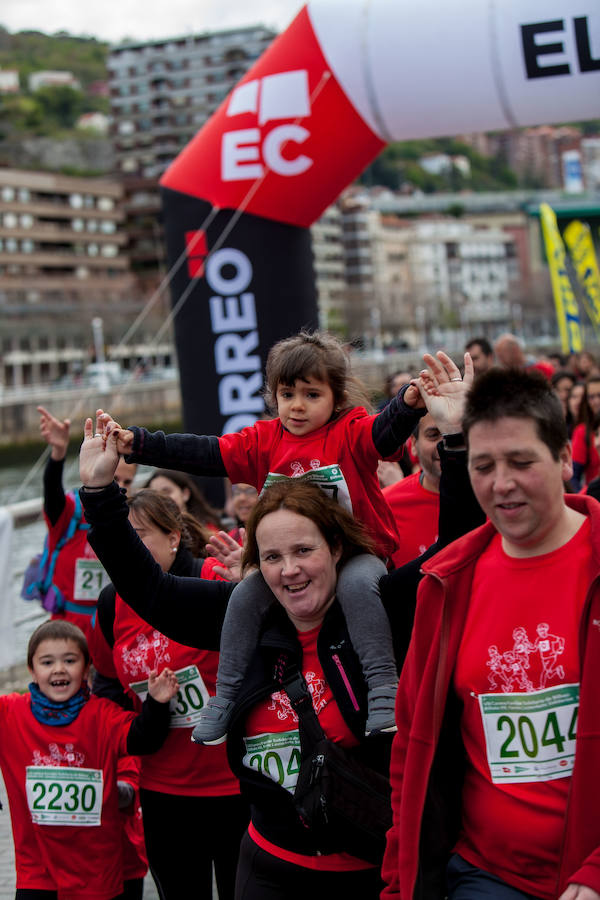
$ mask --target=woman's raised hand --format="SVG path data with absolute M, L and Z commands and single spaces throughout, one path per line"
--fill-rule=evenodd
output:
M 222 564 L 219 566 L 215 566 L 214 571 L 226 580 L 233 582 L 238 582 L 242 580 L 241 566 L 242 548 L 233 538 L 224 531 L 221 531 L 216 534 L 213 534 L 206 545 L 207 554 L 216 558 Z M 243 540 L 245 536 L 245 529 L 241 528 L 240 533 Z
M 100 409 L 96 412 L 99 417 L 106 436 L 112 435 L 116 436 L 116 445 L 119 454 L 124 456 L 131 452 L 133 445 L 133 432 L 123 428 L 114 420 L 110 414 Z
M 105 431 L 100 410 L 96 413 L 96 422 L 95 431 L 92 418 L 86 418 L 84 429 L 84 437 L 80 452 L 80 476 L 82 484 L 87 487 L 104 487 L 112 482 L 119 459 L 115 434 L 108 435 Z
M 449 356 L 441 350 L 434 355 L 425 354 L 423 358 L 428 368 L 422 371 L 418 379 L 412 382 L 417 386 L 428 410 L 442 434 L 456 433 L 461 431 L 461 423 L 467 394 L 473 382 L 474 374 L 472 359 L 468 351 L 464 356 L 464 376 Z
M 50 447 L 52 459 L 59 461 L 65 458 L 68 447 L 71 421 L 68 419 L 60 420 L 55 417 L 47 410 L 43 406 L 38 406 L 37 410 L 40 414 L 40 432 L 43 438 Z

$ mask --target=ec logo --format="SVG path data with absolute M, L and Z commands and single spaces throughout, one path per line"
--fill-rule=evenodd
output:
M 247 180 L 261 178 L 266 167 L 280 175 L 288 177 L 302 174 L 313 164 L 313 160 L 301 153 L 291 159 L 283 156 L 282 150 L 284 145 L 290 143 L 301 145 L 311 135 L 307 129 L 297 124 L 290 123 L 277 126 L 264 135 L 260 127 L 235 130 L 223 134 L 221 150 L 221 172 L 223 181 Z M 251 112 L 257 116 L 259 126 L 263 126 L 269 121 L 310 116 L 311 111 L 308 84 L 308 74 L 304 69 L 272 75 L 246 82 L 233 91 L 226 114 L 229 117 Z

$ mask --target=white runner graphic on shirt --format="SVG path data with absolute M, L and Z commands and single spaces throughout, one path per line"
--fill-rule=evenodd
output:
M 493 690 L 500 688 L 505 693 L 510 693 L 515 690 L 528 691 L 545 688 L 550 680 L 562 681 L 565 676 L 565 671 L 559 660 L 565 649 L 565 638 L 551 633 L 549 623 L 541 622 L 536 627 L 536 637 L 533 641 L 529 639 L 526 629 L 519 625 L 512 631 L 513 647 L 501 653 L 496 645 L 489 645 L 488 650 L 489 659 L 485 663 L 490 670 L 488 677 L 489 686 Z M 537 686 L 532 678 L 537 678 Z

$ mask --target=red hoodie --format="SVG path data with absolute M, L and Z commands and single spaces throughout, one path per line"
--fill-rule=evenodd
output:
M 412 640 L 401 677 L 396 708 L 398 731 L 393 743 L 391 765 L 393 822 L 381 871 L 386 885 L 381 898 L 399 897 L 410 900 L 416 895 L 417 879 L 425 875 L 432 889 L 421 883 L 422 896 L 440 897 L 445 865 L 454 842 L 451 835 L 446 846 L 440 846 L 440 838 L 449 824 L 448 809 L 460 820 L 459 808 L 434 809 L 428 801 L 428 788 L 445 713 L 451 711 L 452 675 L 467 613 L 473 574 L 478 559 L 497 532 L 488 522 L 447 547 L 424 566 L 425 577 L 420 586 Z M 597 697 L 600 674 L 600 506 L 591 497 L 568 495 L 565 503 L 590 518 L 594 577 L 589 587 L 580 624 L 580 699 L 576 746 L 576 756 L 566 814 L 556 894 L 559 898 L 568 883 L 584 884 L 600 894 L 600 780 L 597 773 L 600 759 L 600 704 Z M 423 865 L 423 854 L 435 860 L 436 873 L 429 862 Z M 447 756 L 446 761 L 451 765 L 458 757 Z

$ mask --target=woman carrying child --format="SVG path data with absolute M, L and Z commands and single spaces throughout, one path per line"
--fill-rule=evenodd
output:
M 397 455 L 425 408 L 417 387 L 407 384 L 379 415 L 369 415 L 359 401 L 366 398 L 349 372 L 349 361 L 339 341 L 327 333 L 302 333 L 275 345 L 268 354 L 266 370 L 267 397 L 277 414 L 276 420 L 260 421 L 238 433 L 214 436 L 152 434 L 139 428 L 118 432 L 117 448 L 129 461 L 180 469 L 196 475 L 228 476 L 232 483 L 247 483 L 260 490 L 280 480 L 300 478 L 320 486 L 364 525 L 375 546 L 375 554 L 362 553 L 349 560 L 339 573 L 337 594 L 368 685 L 367 734 L 394 730 L 394 702 L 397 680 L 389 624 L 379 599 L 378 582 L 399 543 L 393 516 L 381 492 L 377 477 L 377 461 Z M 230 714 L 264 617 L 273 600 L 259 572 L 240 583 L 229 605 L 223 630 L 216 697 L 206 706 L 193 738 L 202 743 L 217 743 L 225 738 Z M 101 418 L 109 434 L 115 425 L 107 414 Z
M 209 900 L 212 896 L 213 864 L 220 900 L 232 900 L 240 842 L 249 818 L 247 804 L 240 796 L 239 782 L 229 767 L 224 747 L 213 749 L 194 747 L 189 737 L 208 696 L 214 693 L 218 659 L 218 653 L 187 646 L 169 638 L 145 622 L 117 592 L 112 584 L 103 589 L 98 601 L 98 612 L 90 643 L 96 674 L 93 690 L 122 702 L 138 703 L 146 688 L 147 672 L 167 665 L 174 670 L 182 686 L 172 707 L 169 735 L 160 751 L 142 759 L 140 775 L 140 794 L 148 860 L 162 900 L 181 900 L 193 882 L 196 900 Z M 197 579 L 205 578 L 203 552 L 210 533 L 191 516 L 180 510 L 173 499 L 155 490 L 142 489 L 128 500 L 129 521 L 163 573 Z M 164 823 L 177 823 L 177 827 L 164 828 Z
M 108 700 L 90 696 L 87 681 L 90 658 L 85 636 L 78 627 L 61 619 L 40 624 L 29 640 L 27 661 L 32 679 L 28 693 L 0 696 L 0 721 L 5 739 L 0 744 L 0 762 L 10 805 L 16 861 L 16 900 L 57 900 L 62 896 L 74 900 L 112 900 L 123 895 L 121 841 L 116 768 L 121 757 L 155 752 L 168 734 L 169 703 L 179 687 L 171 668 L 149 674 L 149 695 L 139 716 L 126 712 Z

